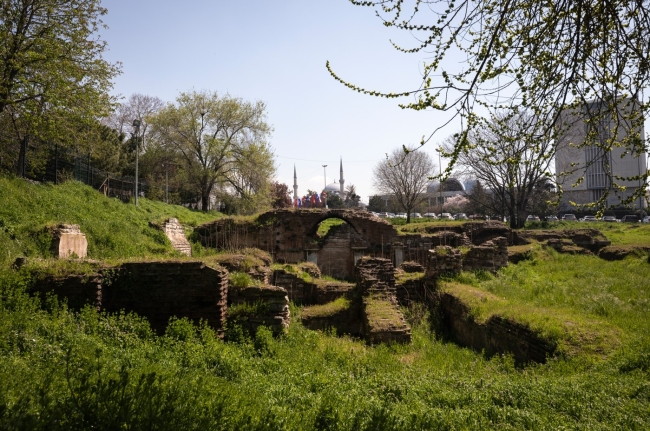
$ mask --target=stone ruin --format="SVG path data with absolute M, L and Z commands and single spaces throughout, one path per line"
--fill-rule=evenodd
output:
M 150 223 L 150 226 L 163 231 L 171 243 L 172 247 L 180 253 L 187 256 L 191 256 L 191 246 L 185 235 L 185 232 L 183 227 L 176 218 L 169 218 L 159 225 L 154 223 Z
M 87 255 L 87 251 L 88 243 L 85 235 L 81 231 L 79 225 L 73 224 L 60 224 L 52 229 L 52 238 L 51 249 L 55 257 L 62 258 L 72 258 L 70 257 L 85 258 Z
M 411 329 L 398 307 L 395 284 L 395 270 L 389 259 L 365 257 L 358 262 L 355 272 L 357 280 L 358 295 L 362 298 L 361 317 L 365 339 L 372 344 L 389 342 L 406 343 L 411 342 Z
M 243 221 L 230 218 L 223 218 L 196 228 L 195 232 L 203 245 L 221 250 L 232 251 L 247 248 L 256 248 L 268 252 L 275 262 L 282 263 L 312 262 L 317 265 L 322 273 L 341 279 L 353 279 L 355 263 L 364 255 L 381 256 L 390 256 L 391 250 L 390 245 L 397 236 L 397 232 L 391 224 L 367 212 L 347 209 L 281 209 L 267 212 L 258 216 L 255 220 Z M 321 238 L 317 232 L 320 223 L 331 218 L 343 220 L 346 224 L 332 228 L 326 238 Z
M 195 231 L 204 245 L 224 250 L 237 250 L 250 247 L 268 251 L 273 256 L 250 268 L 246 258 L 238 255 L 219 255 L 211 262 L 140 262 L 99 269 L 95 274 L 41 280 L 34 289 L 39 292 L 52 291 L 68 298 L 71 308 L 91 304 L 101 311 L 128 310 L 147 317 L 156 331 L 162 334 L 171 316 L 203 320 L 218 331 L 223 330 L 229 311 L 248 310 L 237 322 L 253 333 L 260 325 L 269 326 L 275 334 L 285 332 L 290 322 L 289 300 L 304 306 L 302 324 L 313 329 L 336 328 L 337 333 L 362 337 L 370 343 L 392 342 L 405 343 L 411 341 L 411 331 L 398 307 L 415 301 L 425 303 L 435 311 L 456 342 L 489 353 L 512 352 L 518 362 L 532 361 L 543 362 L 555 349 L 531 331 L 505 319 L 493 318 L 481 324 L 472 321 L 468 308 L 459 299 L 437 290 L 437 280 L 442 276 L 459 274 L 462 270 L 494 272 L 508 265 L 508 245 L 528 243 L 532 240 L 546 241 L 551 247 L 566 247 L 570 244 L 595 251 L 608 244 L 606 239 L 588 229 L 577 229 L 564 233 L 552 231 L 512 232 L 500 222 L 472 223 L 449 227 L 426 227 L 424 234 L 399 235 L 389 223 L 363 212 L 347 210 L 279 210 L 263 214 L 253 221 L 243 222 L 227 218 L 199 227 Z M 78 226 L 60 225 L 52 245 L 60 256 L 85 256 L 86 241 Z M 177 220 L 169 219 L 161 227 L 177 250 L 189 254 L 191 249 Z M 239 288 L 229 285 L 228 271 L 245 272 L 258 281 L 257 285 Z M 334 227 L 324 239 L 317 235 L 318 224 L 330 218 L 341 218 L 346 224 Z M 355 283 L 323 281 L 320 277 L 321 273 L 349 279 L 354 277 Z M 396 266 L 401 272 L 422 275 L 395 282 Z M 269 269 L 272 261 L 299 265 L 298 272 L 292 267 Z M 327 313 L 317 311 L 320 306 L 327 308 L 341 298 L 346 299 Z

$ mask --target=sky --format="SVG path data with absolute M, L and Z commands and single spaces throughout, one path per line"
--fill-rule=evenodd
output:
M 296 169 L 300 195 L 308 189 L 321 191 L 325 183 L 324 164 L 328 184 L 339 180 L 339 160 L 343 161 L 345 185 L 354 184 L 363 201 L 378 192 L 373 185 L 373 168 L 397 147 L 414 145 L 447 120 L 446 114 L 429 111 L 402 110 L 397 104 L 411 102 L 409 98 L 387 100 L 361 94 L 346 88 L 331 77 L 325 66 L 328 59 L 337 74 L 347 81 L 372 90 L 395 92 L 415 89 L 419 85 L 424 55 L 399 53 L 391 45 L 391 39 L 411 48 L 419 44 L 412 35 L 385 28 L 372 8 L 354 6 L 347 0 L 236 0 L 187 0 L 182 2 L 166 0 L 105 0 L 101 3 L 109 12 L 103 19 L 108 28 L 101 31 L 99 36 L 109 44 L 104 58 L 110 62 L 122 62 L 122 73 L 114 82 L 113 94 L 127 98 L 134 93 L 156 96 L 166 102 L 173 102 L 180 92 L 207 90 L 242 98 L 251 101 L 260 100 L 266 102 L 268 123 L 274 128 L 270 140 L 276 157 L 277 179 L 292 188 L 294 164 Z M 437 144 L 459 127 L 452 123 L 422 149 L 433 157 L 438 170 Z

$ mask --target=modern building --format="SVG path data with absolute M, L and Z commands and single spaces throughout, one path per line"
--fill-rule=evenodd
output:
M 429 206 L 441 206 L 450 198 L 459 195 L 465 195 L 468 191 L 464 183 L 456 178 L 451 177 L 442 182 L 442 187 L 440 187 L 440 182 L 436 180 L 431 182 L 427 187 L 426 196 L 430 201 Z
M 560 212 L 575 209 L 570 202 L 581 205 L 597 202 L 608 189 L 609 193 L 606 204 L 609 208 L 620 205 L 621 201 L 633 195 L 639 188 L 644 187 L 643 181 L 630 178 L 645 174 L 647 167 L 647 156 L 645 152 L 630 153 L 624 146 L 613 145 L 610 151 L 604 151 L 599 145 L 583 145 L 589 135 L 604 145 L 610 140 L 620 142 L 627 138 L 636 136 L 644 140 L 644 129 L 642 123 L 640 127 L 633 127 L 629 119 L 639 114 L 631 98 L 620 101 L 617 115 L 601 114 L 604 108 L 601 102 L 590 102 L 580 109 L 566 110 L 560 114 L 559 123 L 562 129 L 559 137 L 555 159 L 556 180 L 563 190 L 563 195 L 560 204 Z M 644 197 L 634 201 L 630 206 L 636 209 L 644 209 L 647 205 Z M 612 179 L 619 186 L 624 186 L 625 190 L 613 190 Z M 616 122 L 616 116 L 622 120 Z

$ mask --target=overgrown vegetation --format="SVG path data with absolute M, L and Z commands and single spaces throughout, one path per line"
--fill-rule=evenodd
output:
M 645 258 L 629 257 L 619 262 L 606 262 L 594 256 L 566 256 L 535 245 L 528 260 L 501 270 L 498 274 L 464 273 L 447 283 L 445 288 L 467 296 L 475 318 L 485 319 L 494 314 L 504 314 L 546 332 L 564 346 L 564 355 L 545 364 L 516 368 L 512 357 L 498 356 L 488 359 L 476 352 L 443 341 L 431 330 L 426 308 L 414 305 L 404 313 L 412 325 L 413 341 L 410 345 L 382 345 L 370 347 L 357 340 L 306 330 L 295 319 L 301 310 L 293 306 L 290 332 L 276 339 L 265 328 L 250 337 L 233 325 L 224 342 L 213 329 L 181 319 L 172 319 L 164 336 L 156 336 L 144 319 L 132 314 L 106 314 L 87 307 L 75 313 L 50 296 L 43 304 L 25 293 L 32 277 L 31 264 L 18 271 L 10 269 L 10 259 L 0 260 L 0 430 L 92 429 L 299 430 L 525 429 L 646 430 L 650 422 L 650 292 L 647 285 L 650 267 Z M 82 214 L 53 205 L 56 187 L 25 185 L 22 193 L 42 199 L 49 210 L 74 215 L 89 237 L 100 231 L 94 224 L 113 220 L 115 230 L 123 226 L 146 251 L 146 235 L 141 234 L 149 215 L 155 220 L 159 215 L 146 199 L 136 211 L 128 208 L 103 215 L 104 208 L 112 208 L 113 200 L 85 195 L 84 186 L 69 184 L 78 200 L 65 202 L 88 205 Z M 14 239 L 5 231 L 0 236 L 7 251 L 29 249 L 38 256 L 29 222 L 44 225 L 50 219 L 34 206 L 22 211 L 25 221 L 10 220 Z M 123 249 L 122 239 L 115 239 L 112 247 L 96 245 L 97 257 L 112 256 Z M 262 311 L 260 303 L 230 308 L 229 315 Z M 88 264 L 57 262 L 51 271 L 82 270 Z M 176 216 L 189 225 L 194 213 L 181 208 Z M 345 298 L 328 305 L 333 313 L 350 305 Z M 0 188 L 2 203 L 15 196 Z M 3 220 L 9 220 L 6 204 L 0 208 Z M 27 207 L 16 195 L 17 208 Z M 297 272 L 297 266 L 279 266 Z

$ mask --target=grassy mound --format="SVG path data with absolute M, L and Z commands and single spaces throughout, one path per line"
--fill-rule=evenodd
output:
M 49 184 L 33 184 L 20 179 L 0 177 L 0 251 L 0 265 L 6 265 L 19 256 L 36 257 L 50 257 L 51 236 L 47 228 L 61 223 L 78 224 L 88 240 L 88 258 L 101 259 L 174 255 L 171 245 L 162 232 L 150 226 L 149 222 L 159 223 L 173 216 L 186 226 L 195 226 L 220 217 L 218 213 L 204 213 L 193 211 L 181 206 L 171 205 L 140 198 L 138 207 L 104 196 L 92 188 L 77 182 L 68 182 L 57 186 Z

